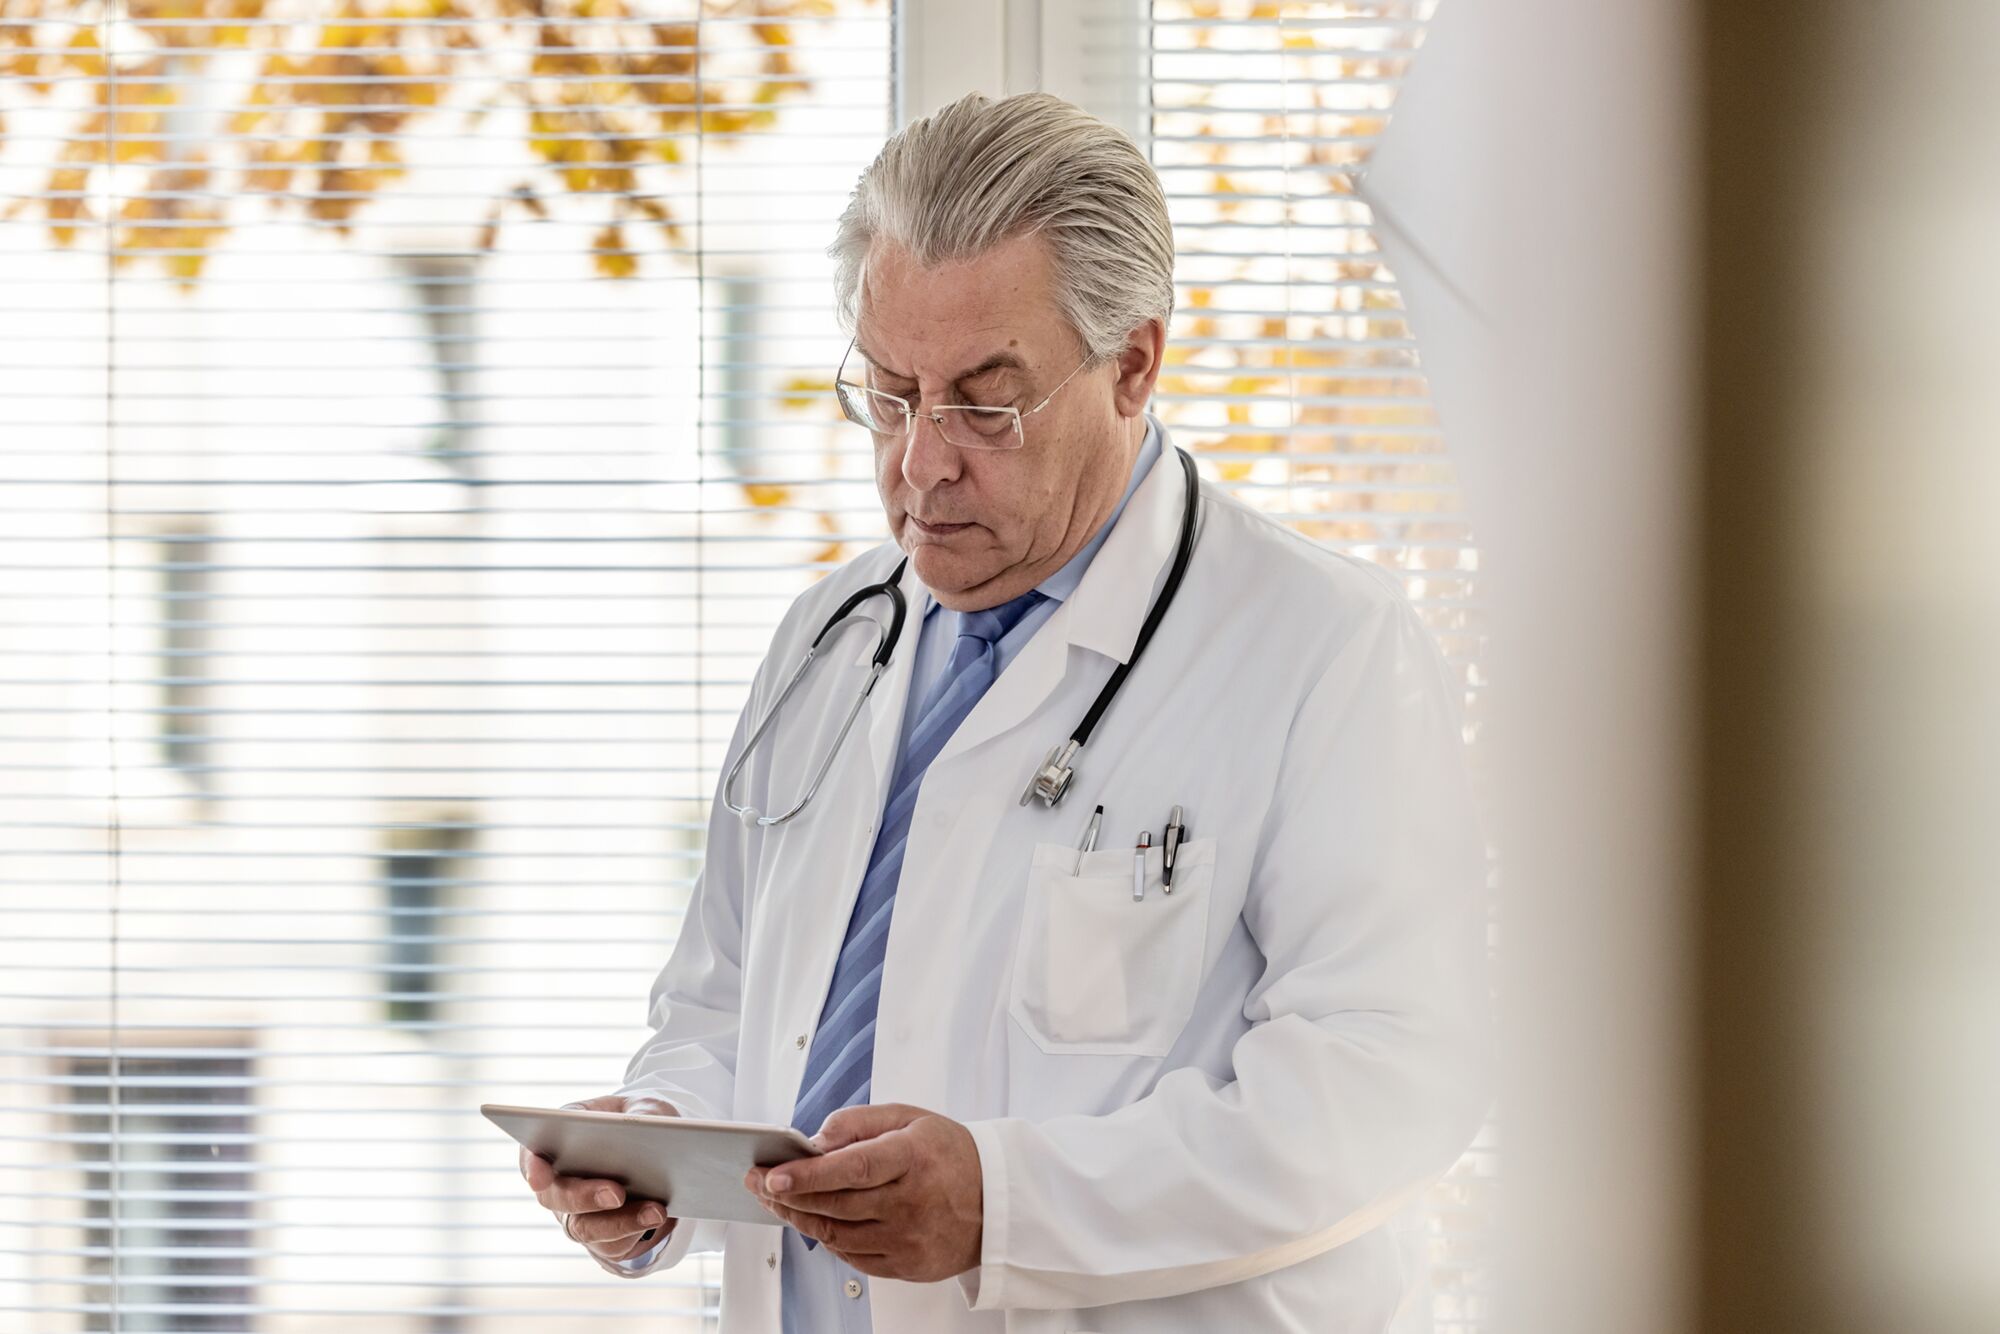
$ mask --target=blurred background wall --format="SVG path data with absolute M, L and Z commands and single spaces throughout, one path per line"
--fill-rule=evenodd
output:
M 2000 7 L 1988 0 L 1832 1 L 1730 0 L 1703 6 L 1703 404 L 1701 425 L 1703 594 L 1699 1024 L 1702 1328 L 1720 1331 L 1973 1331 L 2000 1328 L 2000 843 L 2000 394 L 1994 314 L 2000 286 Z
M 2000 1323 L 2000 1151 L 2000 881 L 1993 836 L 2000 810 L 2000 527 L 2000 407 L 1992 313 L 2000 288 L 2000 7 L 1974 0 L 1594 4 L 1521 0 L 1489 14 L 1496 114 L 1480 131 L 1503 186 L 1491 195 L 1504 323 L 1502 458 L 1469 474 L 1495 571 L 1497 718 L 1508 820 L 1507 1043 L 1506 1325 L 1518 1331 L 1974 1331 Z

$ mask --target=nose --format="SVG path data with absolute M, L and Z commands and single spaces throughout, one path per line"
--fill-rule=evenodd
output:
M 905 442 L 901 471 L 909 486 L 922 494 L 941 484 L 955 480 L 962 471 L 963 461 L 960 450 L 944 439 L 941 428 L 933 417 L 922 415 L 924 408 L 920 403 L 919 413 Z

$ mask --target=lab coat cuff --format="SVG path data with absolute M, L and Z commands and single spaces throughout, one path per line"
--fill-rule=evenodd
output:
M 971 1310 L 994 1310 L 1003 1308 L 1006 1295 L 1005 1264 L 1009 1241 L 1008 1232 L 1010 1201 L 1001 1121 L 976 1121 L 966 1123 L 978 1153 L 982 1183 L 982 1237 L 979 1263 L 956 1277 Z

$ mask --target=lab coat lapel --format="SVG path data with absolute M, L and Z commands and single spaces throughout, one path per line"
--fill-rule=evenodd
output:
M 1127 660 L 1150 605 L 1152 593 L 1176 545 L 1184 493 L 1179 457 L 1162 429 L 1162 450 L 1091 562 L 1074 594 L 1051 616 L 984 695 L 939 754 L 933 765 L 945 762 L 1015 728 L 1031 717 L 1063 680 L 1072 643 L 1120 663 Z

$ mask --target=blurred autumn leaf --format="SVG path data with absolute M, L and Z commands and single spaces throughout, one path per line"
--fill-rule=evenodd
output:
M 321 0 L 289 5 L 263 0 L 0 0 L 0 86 L 74 116 L 41 194 L 16 200 L 6 216 L 41 215 L 56 245 L 71 245 L 81 224 L 114 224 L 117 262 L 148 255 L 189 284 L 231 230 L 232 210 L 253 194 L 346 234 L 361 211 L 407 168 L 401 139 L 418 120 L 452 110 L 480 116 L 511 109 L 525 114 L 524 180 L 497 198 L 477 239 L 490 249 L 508 212 L 544 216 L 549 191 L 602 200 L 601 226 L 589 243 L 599 273 L 624 278 L 640 267 L 627 227 L 651 226 L 680 241 L 662 174 L 677 170 L 691 135 L 735 136 L 770 128 L 780 104 L 811 89 L 793 61 L 791 20 L 832 15 L 834 0 L 687 0 L 685 19 L 670 21 L 643 13 L 627 0 Z M 99 177 L 112 164 L 147 169 L 142 188 L 124 192 L 115 220 L 97 217 L 92 200 L 108 195 Z M 110 54 L 100 34 L 116 34 Z

